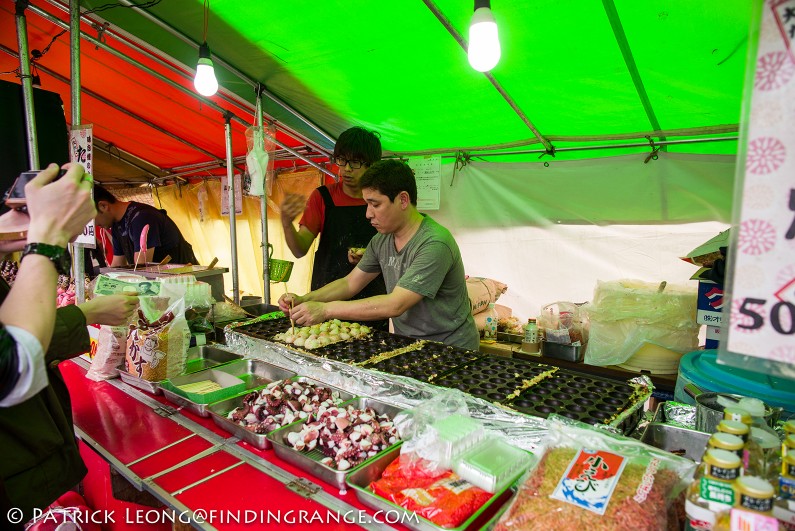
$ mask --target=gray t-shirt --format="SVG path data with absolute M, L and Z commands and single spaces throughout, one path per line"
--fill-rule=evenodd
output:
M 389 294 L 398 286 L 423 296 L 421 301 L 398 317 L 393 318 L 395 333 L 421 339 L 431 340 L 476 351 L 479 346 L 479 334 L 475 325 L 467 292 L 463 264 L 458 246 L 449 231 L 425 214 L 418 230 L 401 251 L 396 251 L 393 234 L 377 234 L 371 240 L 358 266 L 362 271 L 370 273 L 382 273 Z

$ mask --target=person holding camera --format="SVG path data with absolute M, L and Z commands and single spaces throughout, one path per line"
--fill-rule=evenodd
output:
M 94 181 L 79 164 L 67 164 L 65 174 L 60 179 L 58 165 L 51 164 L 23 187 L 27 214 L 21 208 L 0 216 L 0 252 L 23 251 L 13 288 L 0 279 L 0 452 L 8 458 L 0 460 L 0 519 L 5 518 L 9 508 L 19 508 L 29 519 L 35 508 L 44 508 L 80 481 L 86 472 L 74 435 L 69 394 L 57 368 L 58 362 L 78 355 L 90 349 L 86 323 L 123 324 L 137 307 L 137 297 L 99 297 L 80 305 L 55 309 L 58 274 L 68 275 L 71 261 L 66 245 L 77 236 L 96 212 L 90 195 Z M 25 234 L 18 221 L 28 218 L 25 239 L 8 239 Z

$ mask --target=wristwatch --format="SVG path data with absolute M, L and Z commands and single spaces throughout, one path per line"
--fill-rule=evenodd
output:
M 62 275 L 70 275 L 70 271 L 72 262 L 68 249 L 58 246 L 41 243 L 28 243 L 23 249 L 20 261 L 26 256 L 30 254 L 35 254 L 47 257 L 53 264 L 57 272 Z

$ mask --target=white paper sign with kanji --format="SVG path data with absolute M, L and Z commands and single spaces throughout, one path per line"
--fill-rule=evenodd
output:
M 731 306 L 726 351 L 784 363 L 795 364 L 795 130 L 792 126 L 792 119 L 795 115 L 795 61 L 791 44 L 795 35 L 795 0 L 773 0 L 764 3 L 751 106 L 740 215 L 733 230 L 737 231 L 733 260 L 734 264 L 731 286 Z
M 93 125 L 89 124 L 85 124 L 74 127 L 70 131 L 70 161 L 82 164 L 84 166 L 86 173 L 93 174 Z M 85 247 L 92 248 L 96 248 L 96 241 L 94 220 L 92 219 L 84 228 L 83 233 L 78 236 L 74 243 Z
M 235 197 L 235 214 L 242 214 L 243 195 L 241 174 L 234 175 Z M 229 215 L 229 193 L 228 180 L 227 176 L 221 176 L 221 183 L 222 187 L 221 196 L 221 215 Z

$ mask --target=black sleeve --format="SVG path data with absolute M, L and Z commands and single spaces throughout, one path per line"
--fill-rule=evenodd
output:
M 8 396 L 14 388 L 19 378 L 19 363 L 16 343 L 1 324 L 0 326 L 0 401 Z

